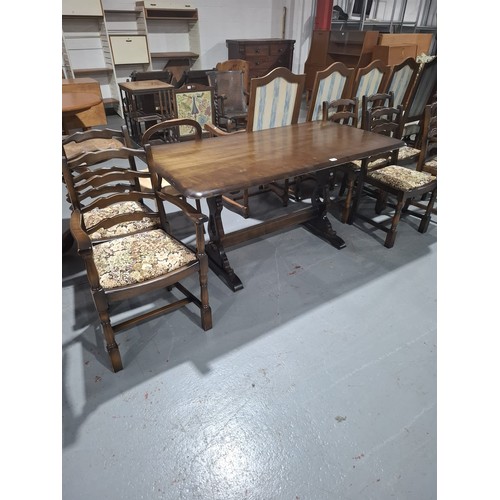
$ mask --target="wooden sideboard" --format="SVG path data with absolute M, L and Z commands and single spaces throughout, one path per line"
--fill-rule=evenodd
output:
M 295 40 L 271 38 L 267 39 L 236 39 L 226 40 L 226 45 L 228 49 L 228 59 L 240 59 L 247 60 L 249 64 L 249 78 L 261 77 L 265 75 L 275 68 L 280 67 L 285 67 L 292 71 L 293 52 L 294 48 Z
M 352 68 L 363 67 L 371 62 L 373 49 L 377 44 L 379 33 L 378 31 L 369 31 L 345 30 L 341 31 L 331 30 L 314 30 L 313 32 L 309 54 L 304 67 L 306 78 L 305 88 L 309 93 L 312 89 L 317 71 L 323 70 L 334 62 L 342 62 Z

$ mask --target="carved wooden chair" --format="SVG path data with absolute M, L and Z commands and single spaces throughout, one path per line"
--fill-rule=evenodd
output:
M 371 172 L 382 168 L 388 165 L 395 165 L 398 161 L 399 149 L 389 151 L 351 162 L 348 166 L 352 168 L 348 183 L 348 193 L 346 197 L 346 202 L 344 206 L 343 221 L 347 220 L 349 224 L 353 224 L 353 215 L 356 211 L 362 195 L 366 194 L 371 196 L 375 196 L 373 189 L 364 185 L 363 180 L 366 172 Z M 389 136 L 400 139 L 402 134 L 404 115 L 404 108 L 400 105 L 396 107 L 382 106 L 372 106 L 374 107 L 365 106 L 363 125 L 364 130 Z
M 432 104 L 427 105 L 424 110 L 423 124 L 422 127 L 423 130 L 420 153 L 416 168 L 417 171 L 427 172 L 437 177 L 437 101 Z
M 421 148 L 416 167 L 416 171 L 429 173 L 437 178 L 437 102 L 425 106 L 422 124 Z M 423 196 L 421 200 L 412 200 L 411 204 L 424 209 L 428 206 L 425 201 L 426 196 Z M 437 214 L 437 210 L 434 205 L 432 209 L 432 213 Z
M 391 89 L 386 92 L 363 96 L 361 109 L 362 109 L 362 120 L 361 127 L 370 131 L 370 125 L 366 128 L 363 119 L 366 119 L 366 111 L 371 108 L 390 108 L 399 106 L 396 102 L 396 95 Z M 420 150 L 410 146 L 406 145 L 398 150 L 398 157 L 397 164 L 410 163 L 417 160 Z M 360 169 L 360 161 L 359 160 L 352 162 Z M 380 159 L 376 165 L 372 164 L 371 168 L 377 166 L 381 166 L 381 160 Z M 404 123 L 404 115 L 400 118 Z M 401 130 L 401 135 L 397 138 L 401 138 L 403 133 Z M 402 104 L 404 111 L 406 108 Z
M 238 70 L 232 70 L 230 71 L 211 71 L 207 72 L 210 86 L 214 87 L 216 116 L 216 125 L 224 130 L 229 132 L 245 128 L 247 119 L 248 109 L 243 83 L 242 72 Z
M 361 170 L 358 181 L 356 199 L 351 210 L 350 219 L 351 224 L 358 217 L 375 227 L 387 233 L 384 244 L 388 248 L 393 247 L 396 237 L 398 224 L 402 215 L 410 214 L 420 219 L 418 231 L 422 233 L 427 231 L 437 194 L 437 177 L 426 172 L 414 170 L 394 163 L 375 169 L 369 170 L 369 163 L 366 158 L 362 163 Z M 375 218 L 370 218 L 358 212 L 359 198 L 365 186 L 376 190 L 376 198 L 375 213 L 380 216 L 389 204 L 392 209 L 388 221 L 382 222 Z M 414 200 L 418 200 L 430 193 L 430 198 L 424 210 L 409 210 Z M 384 111 L 383 109 L 368 109 L 367 114 L 367 122 L 377 122 Z M 389 203 L 389 197 L 395 198 L 395 203 Z
M 251 90 L 246 132 L 250 133 L 255 131 L 284 126 L 297 123 L 300 109 L 305 80 L 305 74 L 295 74 L 286 68 L 280 67 L 272 70 L 265 76 L 251 79 Z M 279 182 L 274 182 L 265 186 L 259 186 L 257 191 L 251 192 L 248 188 L 232 193 L 228 193 L 222 197 L 224 206 L 248 219 L 250 212 L 249 197 L 267 191 L 273 191 L 280 199 L 285 207 L 288 202 L 289 179 L 285 179 L 282 186 Z M 204 125 L 213 135 L 224 136 L 225 132 L 217 128 Z M 232 132 L 238 133 L 243 131 Z
M 377 93 L 370 96 L 362 96 L 362 102 L 363 128 L 371 132 L 380 133 L 394 137 L 399 138 L 402 131 L 403 110 L 402 106 L 396 107 L 392 107 L 393 99 L 393 93 Z M 342 173 L 342 181 L 339 188 L 338 197 L 344 198 L 341 216 L 341 220 L 344 224 L 350 222 L 349 218 L 352 208 L 352 204 L 360 199 L 355 197 L 356 193 L 356 188 L 361 170 L 362 164 L 366 163 L 368 169 L 373 169 L 380 168 L 390 163 L 397 163 L 398 150 L 396 150 L 367 158 L 356 160 L 337 166 L 335 170 L 335 174 Z M 367 109 L 373 112 L 377 110 L 377 114 L 373 114 L 367 115 Z
M 147 129 L 142 136 L 141 143 L 143 147 L 149 143 L 154 144 L 161 143 L 176 143 L 181 141 L 181 131 L 180 127 L 186 127 L 190 129 L 190 133 L 188 135 L 196 141 L 202 140 L 203 135 L 203 131 L 199 123 L 193 119 L 185 118 L 175 118 L 158 123 Z M 160 188 L 163 193 L 178 197 L 186 201 L 185 197 L 163 178 Z M 152 183 L 150 177 L 146 177 L 139 180 L 142 190 L 148 191 L 152 191 Z M 195 202 L 197 210 L 201 213 L 201 207 L 200 200 L 196 198 Z M 148 172 L 147 167 L 142 170 Z
M 154 191 L 145 192 L 140 189 L 139 180 L 151 174 L 128 168 L 128 162 L 131 158 L 147 163 L 150 156 L 150 146 L 146 145 L 144 150 L 125 148 L 86 153 L 74 159 L 68 160 L 63 156 L 62 170 L 72 201 L 77 190 L 85 189 L 87 203 L 74 203 L 70 221 L 70 230 L 77 244 L 78 252 L 85 264 L 87 276 L 93 299 L 100 321 L 113 372 L 121 371 L 123 365 L 116 338 L 116 334 L 138 323 L 175 310 L 190 303 L 196 305 L 200 311 L 202 329 L 207 330 L 212 327 L 211 309 L 209 305 L 207 284 L 208 264 L 204 246 L 203 223 L 208 219 L 182 200 L 160 192 L 156 176 L 152 175 Z M 163 202 L 169 202 L 180 208 L 193 224 L 196 236 L 196 248 L 190 248 L 170 234 Z M 170 300 L 169 304 L 145 311 L 132 310 L 126 319 L 118 320 L 113 317 L 115 303 L 123 302 L 162 289 L 166 289 Z M 179 283 L 192 274 L 198 274 L 199 292 L 197 296 Z M 82 166 L 86 168 L 82 178 L 78 179 L 79 187 L 75 186 L 75 174 Z M 174 286 L 180 293 L 170 293 Z
M 249 61 L 241 59 L 230 59 L 224 61 L 218 62 L 215 69 L 218 71 L 242 71 L 243 87 L 244 91 L 248 105 L 248 101 L 250 93 Z
M 335 62 L 325 69 L 316 73 L 306 119 L 308 121 L 322 120 L 323 106 L 323 102 L 334 102 L 349 95 L 355 68 L 348 68 L 343 62 Z

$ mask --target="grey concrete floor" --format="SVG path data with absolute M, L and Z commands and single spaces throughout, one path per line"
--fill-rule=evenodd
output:
M 63 500 L 220 499 L 287 500 L 373 499 L 428 500 L 436 499 L 436 284 L 437 224 L 432 222 L 426 235 L 417 232 L 418 220 L 403 218 L 394 249 L 383 247 L 384 234 L 363 224 L 342 225 L 335 204 L 329 216 L 334 228 L 348 246 L 339 251 L 299 226 L 228 250 L 229 259 L 245 288 L 233 294 L 210 270 L 209 290 L 214 326 L 208 333 L 200 329 L 196 308 L 186 308 L 125 331 L 118 338 L 125 369 L 115 375 L 111 371 L 82 263 L 74 248 L 62 257 L 63 417 L 62 484 Z M 224 219 L 227 230 L 253 223 L 225 210 Z M 262 217 L 272 199 L 253 198 L 255 219 Z M 148 301 L 125 304 L 118 312 L 124 315 L 129 307 L 148 307 Z M 186 236 L 182 220 L 174 216 L 174 228 Z M 373 200 L 364 200 L 361 209 L 372 214 Z M 63 191 L 63 226 L 69 214 Z M 160 302 L 161 293 L 151 299 Z

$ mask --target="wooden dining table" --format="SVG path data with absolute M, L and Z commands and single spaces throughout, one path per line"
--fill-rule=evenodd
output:
M 351 161 L 402 147 L 406 144 L 401 140 L 351 127 L 329 122 L 315 121 L 246 133 L 236 133 L 216 138 L 170 144 L 156 144 L 151 146 L 150 169 L 164 178 L 187 198 L 206 199 L 209 210 L 207 253 L 211 269 L 234 291 L 242 289 L 243 285 L 231 266 L 227 257 L 226 248 L 269 233 L 300 224 L 338 249 L 345 247 L 345 242 L 334 230 L 327 216 L 326 188 L 333 167 Z M 307 174 L 315 171 L 316 183 L 310 205 L 304 207 L 302 203 L 290 203 L 287 212 L 254 225 L 225 234 L 221 214 L 223 209 L 222 194 Z

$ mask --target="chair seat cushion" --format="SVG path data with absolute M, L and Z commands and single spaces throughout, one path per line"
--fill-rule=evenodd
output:
M 420 150 L 409 146 L 405 146 L 401 148 L 400 147 L 398 154 L 398 159 L 401 160 L 405 160 L 413 157 L 417 157 L 419 155 L 420 151 Z
M 368 173 L 367 176 L 367 181 L 374 180 L 381 182 L 389 186 L 399 190 L 406 191 L 425 186 L 437 178 L 425 172 L 418 172 L 409 168 L 396 165 L 390 165 Z
M 387 164 L 387 159 L 383 158 L 378 158 L 378 159 L 368 163 L 367 169 L 369 170 L 373 169 L 378 168 L 386 164 Z M 355 160 L 351 163 L 355 168 L 360 169 L 361 165 L 362 161 L 360 160 Z
M 99 276 L 101 286 L 105 289 L 110 289 L 137 284 L 165 275 L 197 260 L 196 254 L 179 242 L 160 229 L 149 231 L 123 237 L 97 244 L 93 248 L 94 260 Z
M 435 159 L 425 162 L 423 167 L 423 171 L 427 172 L 435 176 L 437 176 L 437 160 Z
M 118 236 L 131 234 L 148 229 L 157 228 L 159 224 L 158 218 L 152 219 L 146 217 L 138 221 L 131 221 L 120 223 L 109 228 L 102 228 L 89 234 L 90 239 L 94 241 Z M 83 214 L 84 221 L 87 228 L 94 226 L 104 219 L 126 213 L 143 212 L 147 210 L 145 206 L 137 202 L 119 202 L 103 209 L 95 208 Z
M 124 147 L 124 144 L 117 139 L 113 138 L 95 138 L 93 139 L 88 139 L 78 143 L 76 142 L 71 142 L 65 145 L 64 148 L 67 158 L 70 159 L 75 158 L 85 153 L 108 149 L 118 149 Z

